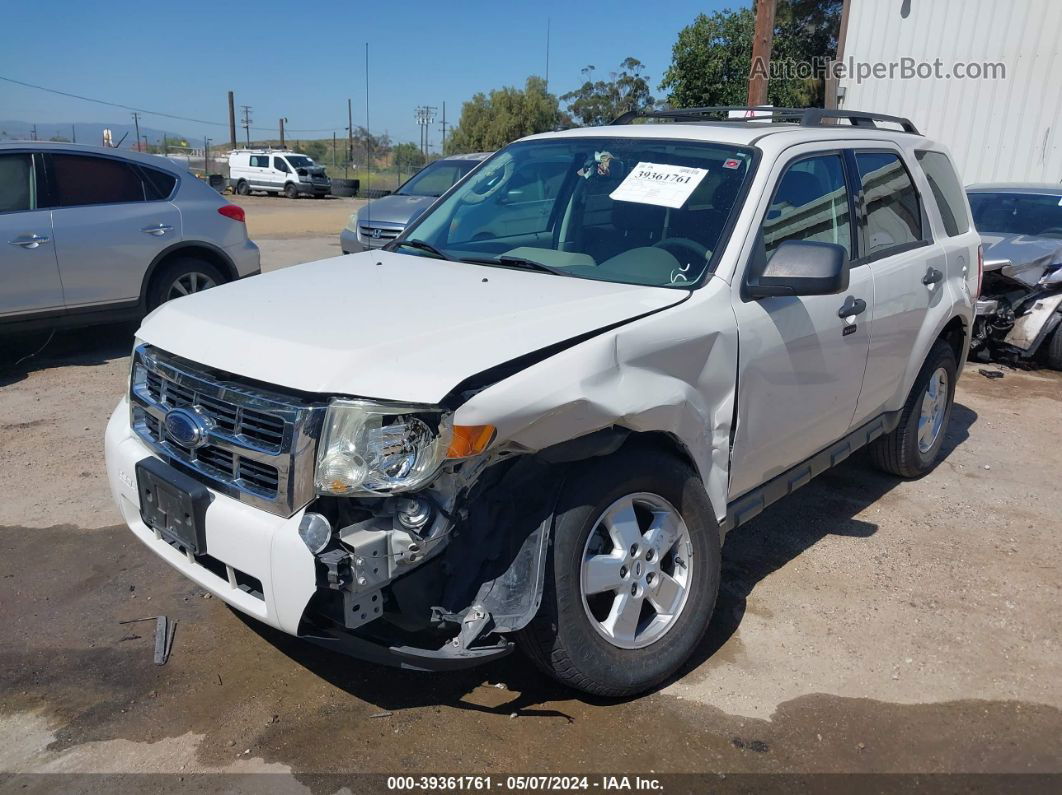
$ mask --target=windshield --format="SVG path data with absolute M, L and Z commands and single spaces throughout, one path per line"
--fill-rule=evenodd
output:
M 396 190 L 397 195 L 404 195 L 438 197 L 444 193 L 478 164 L 474 161 L 437 161 L 428 165 Z
M 300 168 L 311 167 L 315 165 L 313 160 L 307 156 L 297 155 L 287 155 L 286 158 L 291 166 L 294 168 Z
M 969 198 L 975 225 L 979 231 L 1006 234 L 1019 234 L 1057 238 L 1062 238 L 1062 195 L 1011 193 L 970 193 Z
M 412 228 L 406 239 L 422 241 L 447 258 L 510 267 L 527 267 L 580 278 L 671 287 L 691 287 L 711 265 L 713 253 L 721 248 L 728 217 L 751 170 L 752 149 L 704 142 L 586 137 L 521 142 L 503 149 Z M 434 255 L 422 247 L 416 255 Z

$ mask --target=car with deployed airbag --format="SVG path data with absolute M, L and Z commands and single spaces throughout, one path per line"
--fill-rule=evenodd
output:
M 446 670 L 502 657 L 519 646 L 546 672 L 569 686 L 599 695 L 629 697 L 673 677 L 704 636 L 721 586 L 721 541 L 768 506 L 866 445 L 879 468 L 904 478 L 925 476 L 940 459 L 961 362 L 967 353 L 980 273 L 978 237 L 946 150 L 903 119 L 853 111 L 750 110 L 754 119 L 728 119 L 728 108 L 627 115 L 611 125 L 530 136 L 502 149 L 442 196 L 390 243 L 378 249 L 301 265 L 167 304 L 146 318 L 136 337 L 128 388 L 107 425 L 105 459 L 114 499 L 133 534 L 173 567 L 233 607 L 288 634 L 368 660 L 419 670 Z M 924 152 L 939 155 L 948 168 L 923 169 Z

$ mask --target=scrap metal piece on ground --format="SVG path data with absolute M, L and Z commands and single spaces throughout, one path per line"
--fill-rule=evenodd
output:
M 166 616 L 157 616 L 156 625 L 154 663 L 157 665 L 162 665 L 166 663 L 170 654 L 176 627 L 176 620 L 171 620 Z
M 997 370 L 992 370 L 981 368 L 977 371 L 983 376 L 990 379 L 999 379 L 1004 377 L 1004 372 Z

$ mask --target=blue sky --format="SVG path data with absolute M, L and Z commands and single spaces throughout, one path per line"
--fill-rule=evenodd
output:
M 227 122 L 226 90 L 235 90 L 237 104 L 251 104 L 256 135 L 267 137 L 280 116 L 287 116 L 291 138 L 328 137 L 333 129 L 344 135 L 347 96 L 353 99 L 355 125 L 365 125 L 364 42 L 370 45 L 370 121 L 373 132 L 388 131 L 395 140 L 419 140 L 413 107 L 446 103 L 448 122 L 456 122 L 462 103 L 474 93 L 505 85 L 522 85 L 528 75 L 545 73 L 546 18 L 550 18 L 550 89 L 559 95 L 581 83 L 580 68 L 592 63 L 603 77 L 630 54 L 645 63 L 655 89 L 668 64 L 678 32 L 700 12 L 749 5 L 749 0 L 658 0 L 654 3 L 619 0 L 540 0 L 353 2 L 156 3 L 109 0 L 104 3 L 6 0 L 4 16 L 5 41 L 0 53 L 0 75 L 73 93 L 194 118 Z M 128 112 L 0 82 L 0 118 L 34 122 L 129 122 Z M 141 124 L 223 141 L 227 129 L 146 115 Z M 430 138 L 438 146 L 440 135 L 436 122 Z M 313 128 L 323 132 L 293 132 Z

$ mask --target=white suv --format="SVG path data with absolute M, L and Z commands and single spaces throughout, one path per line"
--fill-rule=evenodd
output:
M 288 633 L 367 658 L 422 669 L 456 668 L 507 654 L 518 643 L 546 670 L 573 687 L 608 696 L 638 693 L 672 676 L 700 641 L 715 608 L 723 536 L 866 444 L 881 468 L 905 478 L 932 470 L 944 440 L 960 363 L 965 358 L 979 277 L 979 250 L 965 198 L 944 149 L 903 120 L 855 112 L 772 111 L 773 123 L 712 119 L 726 108 L 653 113 L 645 122 L 530 136 L 505 148 L 453 188 L 386 249 L 310 263 L 165 305 L 143 323 L 134 352 L 130 385 L 105 434 L 107 465 L 115 500 L 133 533 L 171 565 L 234 607 Z

